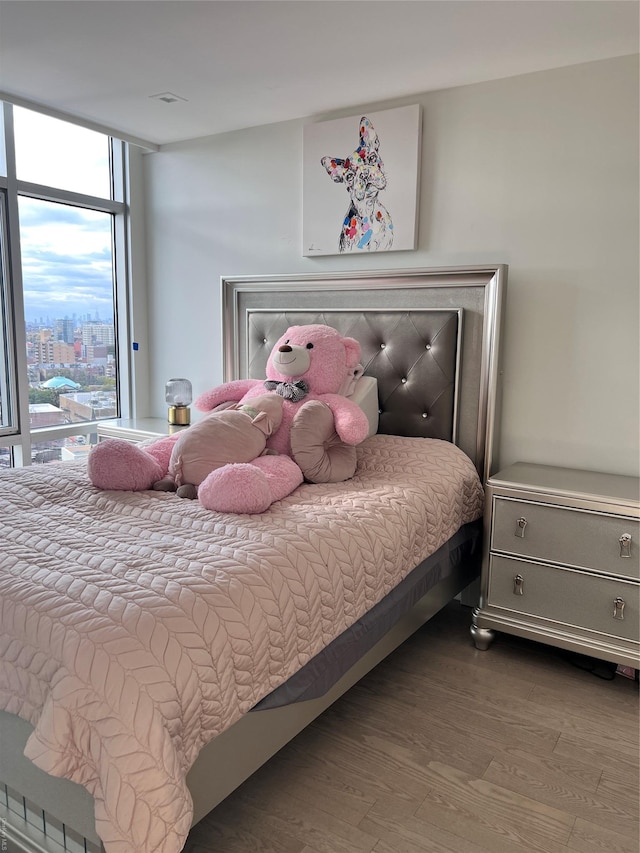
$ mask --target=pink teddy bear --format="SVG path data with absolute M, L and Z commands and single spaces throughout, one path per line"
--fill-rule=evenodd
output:
M 357 445 L 368 435 L 369 423 L 362 409 L 342 394 L 360 368 L 360 345 L 355 339 L 343 336 L 327 325 L 291 326 L 276 343 L 268 359 L 265 380 L 247 379 L 228 382 L 202 394 L 194 401 L 195 408 L 207 413 L 224 404 L 244 403 L 267 393 L 278 394 L 283 399 L 281 423 L 267 439 L 265 453 L 249 462 L 229 463 L 216 468 L 197 486 L 198 501 L 208 509 L 222 512 L 255 513 L 264 511 L 274 502 L 285 497 L 304 481 L 303 471 L 292 457 L 291 433 L 295 418 L 309 402 L 321 403 L 330 410 L 337 439 L 347 445 Z M 183 433 L 178 433 L 141 448 L 123 440 L 108 440 L 97 445 L 89 455 L 88 472 L 92 484 L 101 489 L 131 490 L 136 491 L 151 489 L 159 481 L 166 480 L 174 444 Z

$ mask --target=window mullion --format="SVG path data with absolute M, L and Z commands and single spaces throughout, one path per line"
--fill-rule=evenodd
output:
M 127 154 L 127 146 L 122 142 L 112 140 L 111 151 L 112 193 L 121 205 L 122 211 L 113 218 L 113 238 L 115 278 L 114 287 L 115 323 L 119 373 L 118 394 L 120 417 L 132 417 L 135 413 L 133 363 L 130 341 L 133 341 L 130 276 L 129 213 Z
M 25 181 L 17 181 L 17 191 L 19 195 L 49 202 L 67 204 L 87 209 L 96 210 L 107 213 L 122 213 L 124 209 L 124 204 L 118 201 L 105 199 L 71 191 L 33 183 Z
M 31 459 L 31 440 L 29 428 L 29 392 L 26 348 L 26 333 L 24 309 L 21 255 L 20 250 L 19 219 L 14 135 L 13 128 L 13 109 L 11 104 L 3 103 L 7 181 L 6 206 L 7 269 L 8 299 L 8 323 L 12 333 L 12 340 L 9 344 L 9 359 L 13 361 L 13 377 L 17 432 L 20 437 L 20 443 L 13 446 L 20 464 L 29 464 Z
M 14 351 L 13 316 L 12 303 L 9 283 L 10 279 L 8 256 L 8 240 L 6 190 L 0 189 L 0 329 L 4 335 L 0 348 L 0 436 L 16 434 L 18 421 L 17 412 L 17 399 Z

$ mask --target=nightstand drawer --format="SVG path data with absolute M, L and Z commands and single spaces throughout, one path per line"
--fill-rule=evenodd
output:
M 637 520 L 596 512 L 500 497 L 495 497 L 493 509 L 491 549 L 505 553 L 623 576 L 638 579 L 640 574 L 639 549 L 640 524 Z
M 640 628 L 639 609 L 639 588 L 637 584 L 514 559 L 492 556 L 490 560 L 489 605 L 523 614 L 630 640 L 638 640 Z

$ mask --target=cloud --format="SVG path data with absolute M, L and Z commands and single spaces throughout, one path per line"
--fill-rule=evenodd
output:
M 105 320 L 113 315 L 112 251 L 111 218 L 109 214 L 32 199 L 20 198 L 23 285 L 26 317 L 28 321 L 46 317 L 53 319 L 74 313 L 96 315 Z

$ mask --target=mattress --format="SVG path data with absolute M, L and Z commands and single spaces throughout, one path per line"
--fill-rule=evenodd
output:
M 108 853 L 179 853 L 191 824 L 192 804 L 184 778 L 202 747 L 299 671 L 379 603 L 421 563 L 482 514 L 483 492 L 473 463 L 450 442 L 375 435 L 358 447 L 358 469 L 354 478 L 342 484 L 304 485 L 260 516 L 220 515 L 166 493 L 100 492 L 90 486 L 83 465 L 31 467 L 8 472 L 0 477 L 0 706 L 35 726 L 24 753 L 41 769 L 84 785 L 95 798 L 96 828 Z

